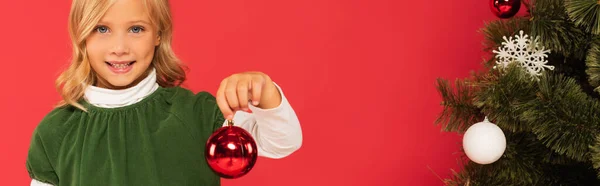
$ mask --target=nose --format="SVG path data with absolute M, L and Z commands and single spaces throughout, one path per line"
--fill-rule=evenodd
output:
M 110 51 L 110 54 L 113 55 L 120 56 L 127 55 L 129 52 L 129 48 L 128 44 L 127 39 L 124 34 L 115 34 L 115 35 L 112 39 L 112 41 L 113 45 Z

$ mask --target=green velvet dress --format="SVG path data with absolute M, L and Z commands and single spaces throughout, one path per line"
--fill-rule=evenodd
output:
M 84 101 L 80 102 L 88 109 L 88 113 L 70 106 L 55 109 L 45 117 L 36 128 L 33 134 L 26 164 L 27 169 L 31 178 L 57 186 L 215 186 L 220 185 L 220 178 L 209 168 L 204 156 L 205 143 L 210 135 L 224 124 L 224 119 L 216 103 L 214 96 L 206 92 L 195 93 L 180 87 L 160 88 L 138 103 L 118 108 L 104 108 L 94 106 Z

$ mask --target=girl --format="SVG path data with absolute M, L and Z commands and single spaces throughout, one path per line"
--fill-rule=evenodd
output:
M 259 148 L 258 156 L 272 158 L 283 158 L 294 152 L 301 146 L 302 134 L 298 119 L 278 86 L 265 74 L 258 72 L 249 72 L 233 74 L 222 81 L 215 97 L 206 92 L 194 93 L 179 86 L 185 79 L 185 73 L 171 49 L 172 30 L 170 8 L 167 0 L 74 0 L 70 11 L 69 28 L 73 46 L 73 57 L 70 67 L 57 78 L 57 87 L 63 99 L 56 108 L 43 118 L 34 131 L 26 163 L 26 167 L 32 180 L 31 185 L 79 186 L 110 185 L 142 186 L 163 185 L 175 186 L 220 185 L 220 179 L 208 166 L 203 156 L 205 143 L 212 132 L 226 124 L 225 119 L 232 119 L 236 124 L 252 134 Z

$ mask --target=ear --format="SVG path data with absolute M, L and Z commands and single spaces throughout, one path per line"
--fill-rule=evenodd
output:
M 161 32 L 158 32 L 157 36 L 155 40 L 155 46 L 158 46 L 160 44 L 161 36 Z

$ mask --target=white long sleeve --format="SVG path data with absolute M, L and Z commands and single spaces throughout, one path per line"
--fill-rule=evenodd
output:
M 258 151 L 258 155 L 261 156 L 276 159 L 282 158 L 287 156 L 299 149 L 302 143 L 302 133 L 299 121 L 294 111 L 279 86 L 275 84 L 281 95 L 281 104 L 277 107 L 270 109 L 263 109 L 256 107 L 249 103 L 249 109 L 253 112 L 250 113 L 239 111 L 234 114 L 234 125 L 245 129 L 251 134 L 257 143 Z M 224 126 L 227 125 L 227 121 L 225 121 Z

